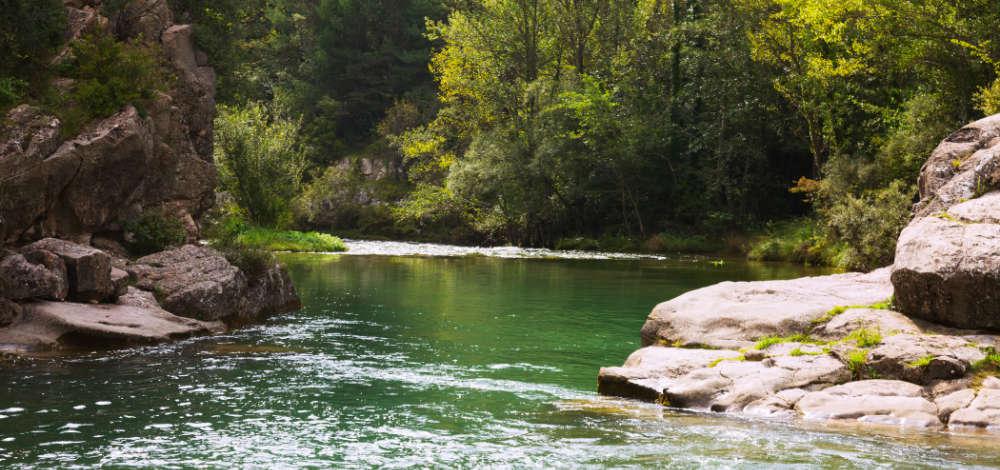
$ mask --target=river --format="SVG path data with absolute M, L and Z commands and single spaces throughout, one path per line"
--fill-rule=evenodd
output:
M 656 406 L 596 396 L 596 371 L 603 365 L 619 365 L 638 345 L 640 327 L 652 306 L 686 291 L 720 281 L 786 278 L 819 273 L 802 267 L 729 262 L 720 265 L 698 257 L 649 258 L 510 249 L 474 250 L 432 245 L 352 242 L 354 255 L 283 254 L 306 308 L 227 335 L 135 350 L 17 361 L 0 366 L 0 468 L 156 467 L 161 468 L 436 468 L 735 467 L 940 468 L 1000 465 L 1000 439 L 985 437 L 837 428 L 818 423 L 788 423 L 667 410 Z

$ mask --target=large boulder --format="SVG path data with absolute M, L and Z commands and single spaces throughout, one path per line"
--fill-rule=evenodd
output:
M 765 336 L 784 336 L 809 331 L 814 323 L 836 307 L 865 306 L 886 301 L 893 293 L 887 268 L 867 274 L 852 273 L 781 281 L 742 282 L 726 282 L 689 292 L 657 306 L 651 313 L 642 329 L 643 345 L 661 344 L 690 346 L 701 345 L 733 349 L 744 347 Z
M 112 277 L 112 261 L 109 255 L 97 249 L 63 240 L 48 238 L 31 244 L 21 249 L 27 253 L 51 253 L 59 257 L 64 262 L 69 284 L 69 297 L 75 301 L 88 302 L 97 302 L 112 299 L 115 295 L 117 290 Z
M 0 344 L 4 351 L 26 353 L 56 350 L 90 350 L 160 343 L 194 336 L 221 332 L 224 328 L 223 324 L 202 322 L 176 316 L 157 308 L 143 308 L 125 305 L 100 305 L 63 302 L 38 302 L 23 305 L 23 313 L 20 318 L 7 328 L 0 329 Z
M 1000 330 L 1000 223 L 1000 192 L 993 192 L 946 209 L 939 215 L 916 218 L 902 233 L 898 242 L 892 278 L 896 293 L 895 302 L 900 311 L 914 317 L 955 327 Z
M 165 251 L 141 258 L 127 268 L 136 281 L 136 286 L 144 290 L 154 292 L 165 309 L 177 315 L 204 320 L 215 321 L 239 316 L 247 291 L 247 280 L 243 273 L 218 252 L 210 248 L 193 245 L 187 245 L 181 248 Z
M 233 265 L 220 253 L 212 248 L 193 245 L 187 245 L 180 248 L 166 251 L 141 258 L 127 267 L 130 275 L 135 278 L 135 287 L 155 293 L 163 308 L 177 315 L 208 321 L 224 321 L 232 326 L 261 320 L 267 316 L 299 309 L 301 305 L 287 274 L 279 265 L 272 266 L 249 279 L 240 269 Z
M 987 189 L 1000 187 L 1000 113 L 969 124 L 946 138 L 934 151 L 921 170 L 919 181 L 920 201 L 916 207 L 917 218 L 931 216 L 963 201 L 973 199 Z

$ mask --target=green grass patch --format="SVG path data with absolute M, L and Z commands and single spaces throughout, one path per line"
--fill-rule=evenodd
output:
M 881 333 L 878 329 L 865 328 L 861 328 L 850 333 L 844 340 L 851 340 L 855 341 L 858 347 L 867 348 L 881 344 L 883 337 Z
M 790 351 L 789 355 L 793 357 L 808 356 L 817 356 L 824 355 L 829 353 L 829 349 L 824 347 L 824 350 L 820 352 L 810 352 L 804 351 L 800 348 L 796 348 Z
M 325 233 L 313 232 L 286 231 L 255 227 L 246 229 L 235 238 L 236 244 L 247 248 L 274 251 L 307 252 L 340 252 L 347 251 L 347 246 L 341 239 Z
M 887 310 L 891 310 L 894 303 L 894 295 L 884 301 L 875 303 L 870 305 L 844 306 L 837 306 L 828 311 L 821 317 L 813 321 L 813 325 L 819 325 L 827 323 L 837 316 L 851 309 L 866 309 Z

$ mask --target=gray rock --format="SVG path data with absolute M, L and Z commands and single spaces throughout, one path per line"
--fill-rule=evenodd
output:
M 993 430 L 1000 430 L 1000 388 L 984 388 L 978 394 L 969 406 L 960 409 L 951 414 L 949 422 L 949 426 L 955 428 L 969 427 L 980 428 L 985 428 Z
M 48 238 L 31 244 L 23 248 L 26 253 L 41 250 L 50 252 L 58 256 L 65 264 L 69 282 L 70 299 L 83 302 L 96 301 L 103 301 L 113 297 L 115 293 L 115 287 L 111 278 L 111 257 L 100 250 L 66 241 L 57 239 Z
M 963 389 L 943 396 L 935 400 L 935 405 L 937 406 L 939 419 L 943 422 L 948 422 L 952 414 L 956 411 L 970 405 L 977 395 L 975 391 L 971 389 Z
M 903 231 L 898 242 L 892 280 L 896 290 L 896 303 L 900 310 L 910 316 L 955 327 L 968 328 L 1000 329 L 1000 225 L 985 223 L 969 223 L 935 217 L 924 217 L 914 221 Z M 993 210 L 1000 214 L 1000 206 Z
M 740 354 L 734 351 L 672 348 L 654 346 L 641 349 L 630 355 L 623 366 L 601 368 L 598 378 L 598 392 L 603 395 L 637 399 L 650 402 L 657 402 L 661 400 L 664 389 L 671 385 L 677 378 L 693 370 L 706 367 L 716 361 L 726 358 L 737 358 Z
M 148 309 L 122 305 L 100 305 L 63 302 L 38 302 L 24 305 L 24 313 L 19 320 L 7 328 L 0 329 L 0 343 L 6 351 L 26 353 L 55 350 L 90 350 L 160 343 L 199 335 L 223 332 L 223 325 L 216 323 L 209 323 L 178 317 L 160 309 Z
M 0 327 L 5 327 L 19 320 L 22 314 L 22 310 L 20 305 L 8 299 L 0 298 Z
M 65 300 L 69 292 L 69 286 L 66 267 L 63 261 L 51 252 L 40 250 L 28 251 L 27 256 L 17 253 L 13 253 L 0 260 L 0 297 L 16 300 L 32 299 Z
M 997 188 L 1000 181 L 1000 115 L 994 115 L 970 124 L 946 138 L 934 151 L 921 170 L 918 184 L 921 200 L 916 209 L 916 217 L 925 217 L 947 209 L 954 205 L 983 193 L 985 189 Z
M 798 401 L 809 392 L 799 388 L 795 388 L 782 391 L 751 403 L 742 410 L 745 415 L 772 418 L 792 418 L 798 416 L 794 409 Z
M 878 309 L 850 309 L 834 317 L 830 321 L 818 326 L 812 331 L 811 335 L 819 339 L 830 340 L 842 339 L 858 329 L 865 328 L 876 330 L 886 335 L 900 333 L 909 333 L 918 334 L 922 332 L 921 328 L 912 320 L 904 315 L 895 311 Z
M 770 358 L 760 362 L 722 361 L 714 367 L 697 369 L 679 378 L 664 391 L 664 400 L 672 406 L 723 412 L 740 412 L 747 406 L 785 390 L 797 388 L 809 390 L 820 389 L 850 380 L 851 374 L 843 363 L 829 356 L 807 356 L 787 357 Z
M 269 316 L 298 309 L 302 307 L 286 271 L 278 265 L 272 266 L 259 275 L 248 280 L 244 273 L 228 262 L 222 254 L 211 248 L 192 245 L 155 254 L 139 259 L 128 267 L 129 273 L 135 280 L 135 286 L 143 290 L 154 292 L 162 307 L 176 315 L 208 321 L 223 321 L 230 325 L 239 325 L 259 321 Z
M 146 309 L 160 309 L 161 307 L 154 294 L 150 292 L 141 290 L 134 287 L 127 287 L 126 292 L 118 298 L 117 305 L 131 306 Z
M 796 279 L 787 281 L 727 282 L 689 292 L 657 306 L 650 315 L 642 329 L 643 345 L 661 344 L 706 345 L 735 349 L 747 346 L 761 337 L 772 335 L 785 336 L 810 330 L 814 322 L 837 306 L 863 306 L 885 301 L 893 294 L 888 269 L 882 269 L 868 274 L 844 274 Z
M 246 278 L 240 270 L 228 262 L 220 253 L 213 249 L 194 245 L 187 245 L 177 249 L 165 251 L 141 258 L 128 267 L 129 272 L 136 280 L 136 286 L 141 289 L 154 292 L 163 307 L 176 315 L 208 321 L 213 321 L 241 317 L 248 288 Z
M 984 358 L 985 354 L 977 347 L 971 345 L 963 338 L 944 335 L 923 335 L 904 334 L 885 337 L 882 343 L 871 350 L 868 367 L 884 378 L 898 379 L 921 384 L 928 384 L 935 380 L 944 380 L 962 378 L 970 369 L 972 364 Z
M 849 383 L 806 394 L 796 403 L 796 408 L 805 419 L 822 420 L 856 420 L 860 422 L 908 427 L 929 428 L 942 427 L 937 407 L 922 396 L 922 389 L 918 386 L 906 382 L 887 380 L 867 380 Z
M 122 269 L 116 267 L 112 267 L 110 275 L 111 280 L 114 291 L 114 297 L 116 298 L 125 294 L 129 286 L 130 276 L 128 272 Z

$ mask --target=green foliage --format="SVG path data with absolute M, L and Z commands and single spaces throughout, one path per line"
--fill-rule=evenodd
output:
M 136 106 L 141 114 L 157 92 L 166 89 L 170 77 L 162 65 L 156 49 L 139 41 L 121 42 L 112 36 L 98 33 L 89 35 L 71 44 L 71 60 L 63 66 L 65 75 L 75 81 L 66 102 L 56 104 L 56 110 L 67 124 L 63 134 L 72 135 L 85 123 L 93 119 L 105 118 L 119 112 L 123 106 L 130 104 Z
M 844 249 L 838 262 L 841 268 L 867 271 L 892 264 L 894 258 L 897 238 L 910 220 L 910 209 L 915 191 L 901 182 L 897 181 L 885 188 L 874 190 L 859 197 L 846 195 L 823 210 L 830 237 L 844 245 Z
M 740 356 L 734 357 L 725 357 L 714 360 L 708 364 L 708 368 L 713 368 L 725 361 L 741 362 L 745 362 L 747 360 L 745 356 L 741 354 Z
M 253 249 L 262 249 L 270 251 L 315 252 L 338 252 L 347 251 L 347 247 L 341 239 L 328 234 L 312 232 L 284 231 L 254 227 L 246 229 L 236 237 L 236 244 Z
M 790 336 L 784 337 L 770 336 L 762 338 L 755 343 L 755 349 L 760 350 L 765 350 L 777 344 L 792 343 L 817 344 L 819 343 L 807 334 L 796 334 Z
M 25 79 L 30 77 L 34 71 L 43 66 L 44 62 L 58 45 L 62 42 L 66 25 L 66 11 L 62 0 L 5 0 L 0 8 L 0 79 L 20 78 Z
M 164 211 L 149 211 L 134 219 L 127 221 L 124 225 L 126 236 L 127 248 L 134 254 L 143 256 L 161 251 L 184 244 L 187 240 L 188 234 L 183 222 L 179 219 L 171 216 Z
M 822 234 L 815 221 L 810 219 L 798 219 L 768 224 L 764 234 L 752 241 L 748 255 L 751 260 L 764 261 L 787 261 L 815 265 L 827 265 L 834 264 L 838 256 L 836 247 L 832 247 Z
M 1 112 L 21 101 L 28 87 L 28 83 L 20 79 L 9 77 L 0 77 L 0 112 Z
M 847 355 L 846 360 L 846 364 L 849 370 L 851 370 L 855 379 L 860 379 L 866 371 L 868 363 L 868 351 L 861 349 L 850 351 Z
M 1000 354 L 994 348 L 985 348 L 986 356 L 985 358 L 972 364 L 972 371 L 978 373 L 989 372 L 996 373 L 1000 372 Z
M 281 227 L 290 224 L 292 217 L 292 200 L 298 192 L 307 164 L 304 151 L 299 140 L 299 123 L 273 115 L 262 105 L 253 103 L 243 107 L 222 106 L 216 122 L 215 160 L 220 172 L 223 188 L 231 194 L 253 224 L 266 227 Z

